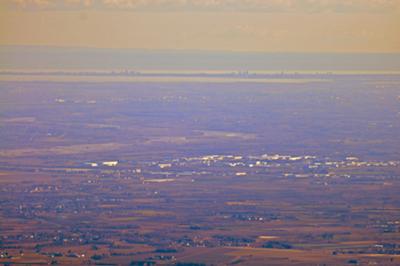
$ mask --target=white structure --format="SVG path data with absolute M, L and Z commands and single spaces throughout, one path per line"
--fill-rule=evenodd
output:
M 170 163 L 161 163 L 157 165 L 162 169 L 167 168 L 168 168 L 172 166 Z
M 118 163 L 118 161 L 106 161 L 102 162 L 102 165 L 107 166 L 111 166 L 109 167 L 113 166 L 116 166 Z
M 245 172 L 238 172 L 234 175 L 239 176 L 245 176 L 248 174 Z

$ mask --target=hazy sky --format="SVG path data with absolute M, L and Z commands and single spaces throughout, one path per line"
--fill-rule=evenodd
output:
M 44 45 L 113 48 L 180 49 L 278 52 L 400 52 L 400 0 L 52 0 L 0 0 L 0 45 Z

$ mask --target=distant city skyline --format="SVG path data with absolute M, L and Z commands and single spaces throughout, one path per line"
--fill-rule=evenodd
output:
M 334 0 L 329 1 L 299 0 L 273 0 L 269 1 L 253 0 L 207 0 L 203 1 L 191 0 L 94 0 L 5 0 L 0 2 L 0 45 L 24 45 L 47 46 L 171 50 L 238 51 L 257 52 L 317 52 L 352 53 L 356 52 L 373 53 L 400 53 L 400 0 L 356 0 L 352 1 Z

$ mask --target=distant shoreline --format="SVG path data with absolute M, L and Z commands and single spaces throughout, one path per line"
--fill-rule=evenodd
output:
M 53 70 L 42 70 L 38 71 L 28 70 L 21 71 L 11 70 L 0 70 L 0 81 L 32 81 L 77 82 L 195 82 L 218 83 L 244 82 L 249 83 L 284 83 L 299 84 L 319 82 L 330 82 L 336 78 L 345 78 L 351 76 L 364 76 L 374 77 L 383 76 L 395 78 L 397 83 L 397 77 L 400 76 L 400 72 L 390 71 L 340 71 L 332 72 L 316 71 L 290 72 L 264 71 L 171 71 L 144 71 L 122 70 L 107 71 L 101 70 L 67 70 L 63 71 Z

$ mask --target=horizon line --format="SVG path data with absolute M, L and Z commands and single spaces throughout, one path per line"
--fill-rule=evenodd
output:
M 113 51 L 117 50 L 124 51 L 151 52 L 173 52 L 180 53 L 178 52 L 186 53 L 184 52 L 205 53 L 218 53 L 241 54 L 294 54 L 292 55 L 301 54 L 329 54 L 352 55 L 391 55 L 396 54 L 400 55 L 400 51 L 362 51 L 364 52 L 356 51 L 312 51 L 314 52 L 306 51 L 262 51 L 240 50 L 222 50 L 214 49 L 216 50 L 200 49 L 173 49 L 169 48 L 165 49 L 134 48 L 122 47 L 105 47 L 83 46 L 69 46 L 47 45 L 42 45 L 30 44 L 26 45 L 12 44 L 0 44 L 0 49 L 7 48 L 38 48 L 61 49 L 77 49 L 100 50 L 108 50 Z

